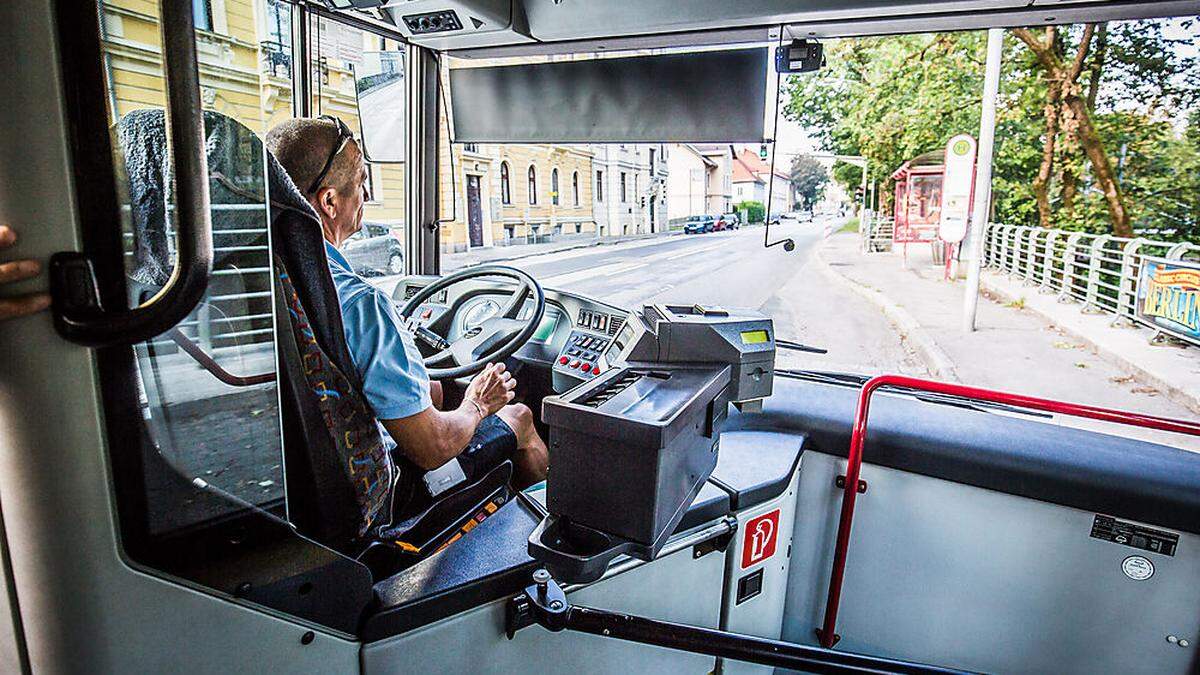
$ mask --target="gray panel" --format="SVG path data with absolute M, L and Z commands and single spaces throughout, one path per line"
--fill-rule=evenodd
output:
M 3 362 L 0 384 L 0 490 L 10 563 L 32 670 L 39 673 L 351 672 L 357 668 L 358 644 L 320 633 L 307 647 L 299 639 L 309 628 L 136 572 L 120 558 L 104 445 L 93 351 L 63 341 L 54 332 L 48 314 L 0 325 L 0 352 Z M 6 47 L 23 58 L 0 59 L 0 80 L 21 93 L 0 110 L 0 211 L 23 235 L 18 253 L 45 261 L 53 251 L 78 250 L 78 218 L 71 199 L 63 197 L 70 185 L 52 7 L 50 0 L 0 4 L 0 26 L 5 26 Z M 45 287 L 45 275 L 25 288 Z
M 450 70 L 455 142 L 759 142 L 763 139 L 768 57 L 766 48 L 737 50 L 460 69 Z
M 737 512 L 738 532 L 727 554 L 725 593 L 722 611 L 722 630 L 774 639 L 781 637 L 790 565 L 789 553 L 792 549 L 797 496 L 801 471 L 797 471 L 783 494 L 768 502 Z M 777 510 L 780 510 L 775 554 L 742 568 L 742 560 L 748 537 L 756 534 L 747 526 L 750 521 Z M 762 570 L 762 589 L 760 594 L 737 605 L 738 580 L 758 571 Z M 774 672 L 770 667 L 722 658 L 721 671 L 724 675 Z
M 842 649 L 987 672 L 1008 673 L 1195 673 L 1200 620 L 1200 536 L 1181 534 L 1177 555 L 1168 557 L 1090 538 L 1093 513 L 866 464 L 861 475 L 870 488 L 858 498 L 838 625 Z M 810 644 L 823 616 L 841 491 L 834 488 L 835 475 L 844 472 L 846 460 L 809 452 L 804 458 L 794 542 L 793 555 L 785 618 L 784 639 Z M 1137 582 L 1122 573 L 1122 560 L 1136 553 L 1154 561 L 1155 575 Z M 1165 640 L 1168 634 L 1189 639 L 1191 646 L 1185 649 Z
M 569 675 L 609 673 L 707 673 L 714 668 L 714 658 L 596 636 L 569 632 L 551 633 L 535 625 L 520 631 L 510 643 L 504 635 L 504 601 L 498 601 L 403 635 L 366 646 L 362 652 L 365 673 L 563 673 Z M 716 552 L 694 560 L 689 548 L 578 590 L 569 596 L 574 603 L 708 627 L 718 627 L 725 556 Z

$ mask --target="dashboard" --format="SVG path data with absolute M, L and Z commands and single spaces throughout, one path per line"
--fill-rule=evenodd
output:
M 556 392 L 565 391 L 604 372 L 630 348 L 634 331 L 627 310 L 572 293 L 545 288 L 546 311 L 531 339 L 515 356 L 550 367 L 553 375 L 553 387 Z M 420 325 L 427 326 L 454 342 L 497 314 L 515 287 L 514 282 L 499 278 L 466 280 L 438 294 L 417 308 L 413 318 Z M 399 283 L 392 297 L 399 303 L 409 300 L 436 277 L 407 277 Z M 534 310 L 533 301 L 528 299 L 517 315 L 517 319 L 527 319 Z

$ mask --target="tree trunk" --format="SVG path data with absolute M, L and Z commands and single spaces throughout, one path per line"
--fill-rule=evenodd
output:
M 1037 205 L 1039 217 L 1039 225 L 1044 228 L 1053 228 L 1053 218 L 1049 198 L 1049 182 L 1053 169 L 1061 106 L 1059 98 L 1060 84 L 1049 77 L 1047 72 L 1048 99 L 1044 108 L 1045 130 L 1042 158 L 1038 173 L 1033 182 L 1032 189 Z
M 1054 33 L 1047 31 L 1047 39 L 1044 43 L 1025 28 L 1014 29 L 1013 33 L 1027 45 L 1045 71 L 1048 79 L 1058 82 L 1064 106 L 1068 109 L 1073 127 L 1089 161 L 1092 165 L 1097 184 L 1104 194 L 1114 234 L 1123 237 L 1132 237 L 1132 231 L 1122 194 L 1102 141 L 1093 123 L 1087 100 L 1082 96 L 1078 80 L 1096 30 L 1096 24 L 1087 24 L 1084 28 L 1076 55 L 1071 63 L 1065 63 L 1054 51 Z
M 1120 188 L 1102 141 L 1093 123 L 1085 100 L 1072 93 L 1066 97 L 1066 103 L 1076 117 L 1079 140 L 1092 166 L 1097 185 L 1104 195 L 1112 225 L 1113 234 L 1120 237 L 1132 237 L 1133 233 Z

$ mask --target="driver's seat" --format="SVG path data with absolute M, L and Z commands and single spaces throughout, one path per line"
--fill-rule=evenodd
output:
M 420 468 L 385 449 L 379 426 L 365 397 L 345 340 L 338 300 L 328 265 L 319 219 L 273 155 L 267 152 L 277 352 L 289 520 L 302 532 L 352 557 L 370 557 L 369 564 L 378 571 L 391 571 L 431 554 L 465 534 L 510 498 L 511 463 L 505 462 L 478 480 L 431 500 L 424 496 Z

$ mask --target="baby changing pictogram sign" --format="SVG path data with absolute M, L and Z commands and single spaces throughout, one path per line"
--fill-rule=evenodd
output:
M 770 558 L 775 553 L 778 533 L 780 510 L 776 509 L 751 520 L 746 525 L 742 556 L 741 567 L 744 569 Z

